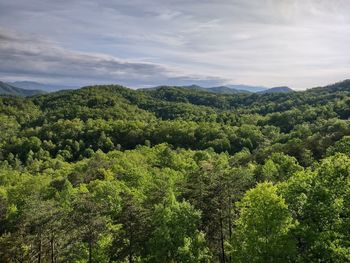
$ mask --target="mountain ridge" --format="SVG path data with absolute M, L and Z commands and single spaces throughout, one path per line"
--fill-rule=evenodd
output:
M 7 82 L 7 84 L 11 85 L 11 86 L 27 90 L 41 90 L 47 92 L 52 92 L 62 90 L 72 89 L 76 89 L 80 87 L 61 85 L 53 84 L 49 84 L 41 83 L 33 81 L 15 81 L 13 82 Z
M 285 86 L 269 88 L 256 86 L 238 85 L 233 85 L 210 87 L 204 87 L 194 84 L 193 85 L 183 86 L 177 86 L 163 85 L 150 88 L 145 88 L 141 90 L 156 90 L 162 88 L 172 88 L 170 87 L 178 88 L 194 90 L 198 90 L 206 92 L 214 93 L 219 94 L 236 94 L 240 93 L 251 94 L 257 93 L 255 94 L 276 93 L 282 93 L 295 92 L 294 90 L 290 88 Z M 238 87 L 241 87 L 244 89 L 238 89 Z
M 24 97 L 37 95 L 44 94 L 47 92 L 40 90 L 29 90 L 16 87 L 4 82 L 0 81 L 0 95 L 8 95 L 19 96 Z
M 153 90 L 166 87 L 173 87 L 186 89 L 197 90 L 218 94 L 222 94 L 253 93 L 285 93 L 295 91 L 287 87 L 276 87 L 270 88 L 262 86 L 253 86 L 241 84 L 233 84 L 217 86 L 209 87 L 203 87 L 196 84 L 190 85 L 177 86 L 173 85 L 162 85 L 149 88 L 140 88 L 140 90 Z M 68 90 L 77 89 L 80 87 L 62 85 L 52 84 L 46 84 L 33 81 L 15 81 L 11 82 L 3 82 L 13 87 L 18 88 L 24 90 L 29 90 L 49 92 L 54 92 L 62 90 Z M 18 93 L 23 93 L 22 91 Z

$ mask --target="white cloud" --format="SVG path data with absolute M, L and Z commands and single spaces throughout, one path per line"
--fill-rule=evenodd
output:
M 200 80 L 211 79 L 206 84 L 224 82 L 272 86 L 287 85 L 299 89 L 326 84 L 349 78 L 350 68 L 350 51 L 347 46 L 350 41 L 350 2 L 346 0 L 327 1 L 323 0 L 221 0 L 215 1 L 149 0 L 109 1 L 75 0 L 71 1 L 15 0 L 10 1 L 0 0 L 0 26 L 33 37 L 19 48 L 31 53 L 32 62 L 16 61 L 17 65 L 30 76 L 52 75 L 53 79 L 64 81 L 67 74 L 73 72 L 77 74 L 77 80 L 85 77 L 87 81 L 122 80 L 131 85 L 149 85 L 162 81 L 166 84 L 188 83 L 196 80 L 190 76 L 199 76 Z M 43 63 L 45 54 L 53 51 L 63 57 L 66 62 L 49 62 L 47 57 Z M 51 44 L 38 44 L 31 40 L 45 37 Z M 12 73 L 8 70 L 2 72 L 1 76 Z M 33 55 L 39 52 L 38 59 Z M 52 68 L 57 72 L 49 72 Z M 7 52 L 19 52 L 14 50 Z
M 185 79 L 189 81 L 197 81 L 213 83 L 219 83 L 223 81 L 222 79 L 213 77 L 192 75 L 177 68 L 173 68 L 159 64 L 140 61 L 131 61 L 100 53 L 93 53 L 81 52 L 65 49 L 58 46 L 51 42 L 24 37 L 8 31 L 0 29 L 0 61 L 0 76 L 7 79 L 9 75 L 23 79 L 23 76 L 42 79 L 53 80 L 59 78 L 73 82 L 72 84 L 110 83 L 112 82 L 127 85 L 141 86 L 147 84 L 151 84 L 158 85 L 171 80 L 177 83 L 181 83 L 180 79 Z

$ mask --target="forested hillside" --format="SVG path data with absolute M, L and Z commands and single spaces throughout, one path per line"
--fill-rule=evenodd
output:
M 300 92 L 253 94 L 246 93 L 228 94 L 216 94 L 199 90 L 167 87 L 149 90 L 134 90 L 119 86 L 96 86 L 29 97 L 0 97 L 0 262 L 148 262 L 152 263 L 259 262 L 350 262 L 350 80 L 329 86 Z

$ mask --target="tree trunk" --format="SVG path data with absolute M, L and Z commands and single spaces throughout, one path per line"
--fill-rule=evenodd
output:
M 129 239 L 129 263 L 133 263 L 133 253 L 132 249 L 133 235 L 132 229 L 130 226 L 129 231 L 130 234 Z
M 229 237 L 231 243 L 232 237 L 232 213 L 231 209 L 232 201 L 230 197 L 229 208 L 229 214 L 228 218 L 229 230 Z M 229 258 L 229 262 L 231 262 L 232 261 L 231 256 L 230 254 Z
M 38 251 L 39 249 L 38 254 L 38 263 L 41 263 L 42 261 L 42 246 L 41 233 L 39 233 L 39 246 Z
M 132 251 L 131 240 L 129 240 L 130 244 L 129 245 L 129 254 L 128 259 L 129 257 L 129 263 L 133 263 L 133 255 Z
M 92 241 L 89 241 L 89 258 L 88 262 L 91 263 L 92 263 Z
M 220 234 L 221 250 L 221 258 L 222 256 L 221 262 L 224 263 L 226 262 L 225 257 L 224 241 L 223 225 L 223 220 L 221 214 L 220 217 Z
M 51 238 L 50 242 L 51 248 L 51 263 L 55 263 L 55 246 L 54 239 L 54 235 L 52 235 Z

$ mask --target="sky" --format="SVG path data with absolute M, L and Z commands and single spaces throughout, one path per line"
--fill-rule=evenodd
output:
M 350 0 L 163 0 L 4 0 L 0 0 L 0 81 L 17 81 L 26 80 L 54 84 L 80 86 L 95 84 L 119 84 L 134 88 L 162 85 L 185 85 L 196 84 L 208 87 L 233 84 L 244 84 L 270 87 L 285 86 L 298 90 L 325 85 L 350 78 Z

